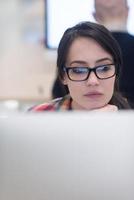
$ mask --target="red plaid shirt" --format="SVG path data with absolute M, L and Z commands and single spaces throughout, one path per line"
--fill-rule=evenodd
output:
M 51 111 L 66 110 L 71 110 L 71 104 L 72 100 L 70 96 L 68 95 L 66 96 L 55 99 L 48 103 L 44 103 L 33 107 L 29 110 L 32 111 L 38 112 L 45 111 Z

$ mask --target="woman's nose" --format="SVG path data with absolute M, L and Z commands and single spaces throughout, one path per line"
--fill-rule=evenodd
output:
M 94 72 L 92 71 L 89 76 L 87 80 L 86 79 L 86 84 L 89 85 L 99 85 L 99 80 Z

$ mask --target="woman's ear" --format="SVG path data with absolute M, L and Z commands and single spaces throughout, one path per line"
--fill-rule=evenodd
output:
M 64 73 L 64 76 L 62 80 L 62 83 L 65 85 L 67 85 L 66 73 L 65 75 Z
M 65 76 L 62 81 L 63 84 L 66 85 L 67 85 L 67 82 Z

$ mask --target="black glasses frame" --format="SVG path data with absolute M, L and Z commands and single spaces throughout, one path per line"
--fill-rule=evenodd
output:
M 88 70 L 88 72 L 87 77 L 85 79 L 81 80 L 74 80 L 70 78 L 69 74 L 69 70 L 76 68 L 79 68 L 77 67 L 64 67 L 64 70 L 67 74 L 68 78 L 72 81 L 77 81 L 75 82 L 83 81 L 87 80 L 89 77 L 91 72 L 95 72 L 93 73 L 95 74 L 97 78 L 102 80 L 111 78 L 116 75 L 116 69 L 115 67 L 115 71 L 113 75 L 106 78 L 100 78 L 97 74 L 97 72 L 96 72 L 98 68 L 105 66 L 111 66 L 111 65 L 115 66 L 115 64 L 113 63 L 109 64 L 107 64 L 94 67 L 95 68 L 83 67 L 84 68 Z

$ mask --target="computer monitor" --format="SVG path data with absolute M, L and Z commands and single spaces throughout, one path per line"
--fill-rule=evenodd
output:
M 47 113 L 40 114 L 21 114 L 6 116 L 0 116 L 0 199 L 3 200 L 73 200 L 134 200 L 134 191 L 133 189 L 134 183 L 134 125 L 133 121 L 134 117 L 134 113 L 107 113 L 81 112 Z

